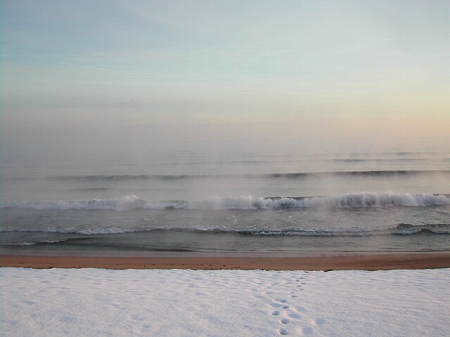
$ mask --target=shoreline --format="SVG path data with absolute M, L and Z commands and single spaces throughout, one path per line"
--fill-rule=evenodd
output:
M 0 267 L 11 267 L 41 269 L 60 268 L 90 268 L 113 269 L 178 269 L 211 270 L 233 269 L 238 270 L 272 270 L 276 271 L 287 270 L 315 270 L 319 271 L 344 270 L 381 270 L 450 268 L 450 252 L 431 253 L 396 253 L 337 255 L 309 256 L 292 257 L 254 256 L 156 256 L 150 257 L 138 256 L 134 257 L 126 256 L 88 256 L 10 255 L 4 254 L 0 255 Z

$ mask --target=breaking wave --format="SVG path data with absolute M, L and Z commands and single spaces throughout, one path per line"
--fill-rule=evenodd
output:
M 274 209 L 309 208 L 320 207 L 343 208 L 363 208 L 372 207 L 376 208 L 393 207 L 425 207 L 450 205 L 450 195 L 421 194 L 417 195 L 394 193 L 378 193 L 362 192 L 326 197 L 262 197 L 246 196 L 222 198 L 214 197 L 199 201 L 174 200 L 164 201 L 151 201 L 140 198 L 134 195 L 129 195 L 118 198 L 108 199 L 99 199 L 75 201 L 17 201 L 0 203 L 1 208 L 53 209 L 58 210 L 107 210 L 124 211 L 134 209 L 181 209 L 216 210 L 239 209 L 243 210 Z
M 94 237 L 98 239 L 110 237 L 112 238 L 123 235 L 132 235 L 141 238 L 154 233 L 158 236 L 162 233 L 169 235 L 172 233 L 183 233 L 186 238 L 195 235 L 213 235 L 217 237 L 228 235 L 263 237 L 356 237 L 385 236 L 438 235 L 450 235 L 450 224 L 427 224 L 421 225 L 401 224 L 384 228 L 372 229 L 355 228 L 349 229 L 298 229 L 294 228 L 278 230 L 272 229 L 259 229 L 247 230 L 231 229 L 227 230 L 214 228 L 154 228 L 142 229 L 108 228 L 86 229 L 49 229 L 41 231 L 28 230 L 6 231 L 2 231 L 2 240 L 1 245 L 8 246 L 29 246 L 41 244 L 81 244 Z M 20 233 L 20 237 L 16 236 Z
M 360 228 L 344 229 L 319 229 L 303 230 L 295 229 L 273 230 L 258 230 L 240 231 L 239 234 L 261 236 L 328 236 L 352 236 L 350 237 L 389 235 L 407 235 L 430 234 L 450 234 L 450 224 L 427 224 L 421 225 L 403 224 L 404 223 L 381 229 L 364 229 Z

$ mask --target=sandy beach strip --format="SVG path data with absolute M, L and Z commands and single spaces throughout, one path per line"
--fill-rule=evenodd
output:
M 116 269 L 200 269 L 209 270 L 226 269 L 249 270 L 348 270 L 378 270 L 450 268 L 450 252 L 440 252 L 438 253 L 406 253 L 359 255 L 350 255 L 295 257 L 233 257 L 229 256 L 219 257 L 210 257 L 206 256 L 198 257 L 132 257 L 78 256 L 41 256 L 7 255 L 0 256 L 0 267 L 17 267 L 41 269 L 50 268 L 93 268 Z

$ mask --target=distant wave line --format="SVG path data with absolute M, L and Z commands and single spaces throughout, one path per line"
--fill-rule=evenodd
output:
M 123 175 L 83 175 L 61 176 L 54 176 L 46 177 L 47 180 L 60 181 L 117 181 L 140 180 L 160 180 L 164 181 L 171 180 L 201 179 L 232 178 L 254 179 L 267 178 L 286 178 L 290 179 L 315 177 L 334 176 L 388 176 L 403 175 L 401 176 L 412 175 L 439 174 L 450 174 L 450 170 L 371 170 L 363 171 L 346 171 L 312 172 L 275 173 L 261 174 L 191 174 L 185 174 L 179 175 L 165 174 L 147 175 L 149 174 Z M 17 180 L 26 178 L 14 178 Z

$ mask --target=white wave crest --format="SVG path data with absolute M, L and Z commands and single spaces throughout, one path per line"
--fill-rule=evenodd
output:
M 346 194 L 341 196 L 306 198 L 305 201 L 305 207 L 324 206 L 328 206 L 340 208 L 382 207 L 397 206 L 408 207 L 421 207 L 447 205 L 450 204 L 450 199 L 444 195 L 422 194 L 418 195 L 391 193 L 376 193 L 360 192 L 362 193 Z
M 325 207 L 339 208 L 388 207 L 394 206 L 401 207 L 422 207 L 450 205 L 450 197 L 445 195 L 424 194 L 416 195 L 396 193 L 376 193 L 362 192 L 337 196 L 291 198 L 287 197 L 273 198 L 267 198 L 250 196 L 230 197 L 225 198 L 213 197 L 200 201 L 187 201 L 183 200 L 165 201 L 150 201 L 142 199 L 134 195 L 130 195 L 112 199 L 97 199 L 81 201 L 46 201 L 30 202 L 22 201 L 1 203 L 0 208 L 23 208 L 41 210 L 47 209 L 66 210 L 108 210 L 123 211 L 135 209 L 185 209 L 214 210 L 239 209 L 243 210 Z

